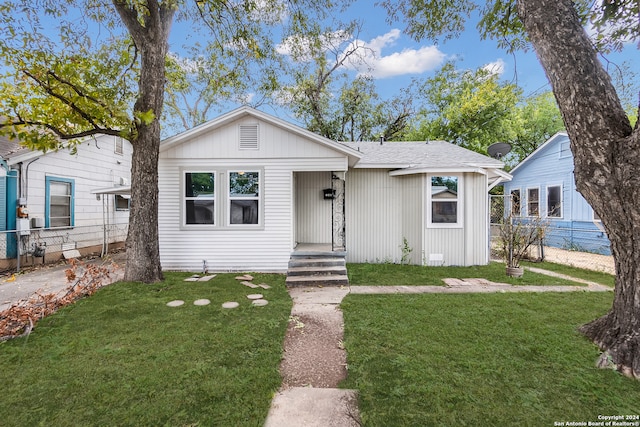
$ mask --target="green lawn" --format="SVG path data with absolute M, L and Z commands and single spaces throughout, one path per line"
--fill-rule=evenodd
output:
M 118 283 L 104 288 L 95 295 L 66 308 L 40 322 L 29 337 L 0 344 L 0 382 L 2 389 L 0 404 L 0 424 L 4 426 L 215 426 L 260 426 L 264 423 L 274 392 L 282 385 L 278 369 L 282 354 L 282 345 L 291 308 L 291 301 L 285 289 L 283 275 L 256 275 L 255 283 L 267 282 L 273 289 L 259 291 L 270 303 L 264 307 L 253 307 L 246 295 L 257 291 L 241 285 L 230 275 L 219 275 L 210 282 L 183 282 L 187 274 L 167 273 L 164 283 L 153 285 Z M 222 309 L 221 304 L 226 301 L 239 301 L 240 307 L 232 310 Z M 165 303 L 176 299 L 184 300 L 186 305 L 170 309 Z M 193 306 L 193 300 L 208 298 L 213 302 L 206 306 Z
M 547 270 L 564 274 L 574 277 L 594 282 L 613 287 L 615 283 L 615 276 L 604 272 L 590 270 L 549 262 L 540 262 L 542 263 L 528 262 L 525 261 L 521 263 L 525 267 L 530 267 L 546 269 Z
M 526 271 L 522 278 L 514 278 L 506 276 L 504 263 L 493 262 L 484 266 L 456 267 L 432 267 L 411 265 L 389 264 L 348 264 L 348 274 L 351 285 L 395 285 L 410 286 L 421 285 L 444 286 L 443 278 L 484 278 L 494 282 L 516 285 L 572 285 L 584 286 L 583 284 L 575 282 Z M 590 277 L 602 280 L 604 284 L 608 284 L 611 276 L 603 273 L 596 273 Z M 577 269 L 569 268 L 564 270 L 555 263 L 554 268 L 565 274 L 573 274 Z M 544 268 L 550 263 L 539 263 L 531 265 L 540 268 Z
M 342 304 L 345 320 L 345 345 L 348 355 L 349 376 L 342 386 L 359 390 L 363 426 L 492 426 L 496 425 L 553 426 L 555 422 L 596 422 L 599 415 L 640 415 L 640 382 L 628 379 L 613 371 L 597 369 L 594 365 L 599 351 L 576 331 L 578 326 L 605 313 L 611 305 L 611 293 L 540 294 L 384 295 L 348 295 Z

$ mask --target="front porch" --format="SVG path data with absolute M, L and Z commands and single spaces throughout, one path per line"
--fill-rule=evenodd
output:
M 346 251 L 340 251 L 332 250 L 332 244 L 299 243 L 295 248 L 291 255 L 288 265 L 286 282 L 287 286 L 348 286 L 349 282 L 347 274 L 346 261 Z

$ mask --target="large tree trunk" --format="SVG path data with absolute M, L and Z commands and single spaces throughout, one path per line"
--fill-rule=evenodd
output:
M 638 128 L 632 128 L 608 75 L 598 60 L 597 54 L 582 27 L 571 0 L 518 0 L 518 14 L 550 81 L 570 138 L 575 166 L 574 171 L 577 188 L 601 218 L 610 239 L 617 272 L 613 305 L 608 314 L 582 327 L 581 331 L 595 342 L 604 352 L 604 359 L 609 359 L 621 372 L 640 379 L 640 203 L 640 140 Z
M 127 254 L 125 280 L 149 283 L 162 280 L 163 276 L 160 264 L 158 230 L 158 164 L 160 137 L 160 120 L 163 105 L 165 80 L 165 59 L 168 49 L 168 37 L 175 10 L 170 2 L 160 3 L 154 0 L 147 0 L 147 13 L 140 17 L 134 7 L 121 0 L 114 0 L 114 4 L 135 43 L 141 58 L 139 92 L 134 108 L 135 121 L 132 141 L 133 149 L 131 179 L 131 205 L 128 234 L 126 244 Z

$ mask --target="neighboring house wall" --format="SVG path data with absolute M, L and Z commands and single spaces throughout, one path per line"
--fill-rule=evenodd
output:
M 523 217 L 532 216 L 536 213 L 531 211 L 536 202 L 530 197 L 538 191 L 538 209 L 540 214 L 549 223 L 544 244 L 554 247 L 579 250 L 610 255 L 610 244 L 600 222 L 594 218 L 594 212 L 588 203 L 576 189 L 573 172 L 574 166 L 573 159 L 569 146 L 569 137 L 564 133 L 557 133 L 520 164 L 511 171 L 514 179 L 504 184 L 505 195 L 510 195 L 515 189 L 520 191 L 520 204 L 519 215 Z M 559 209 L 549 205 L 556 200 L 555 193 L 559 190 L 561 196 Z M 508 205 L 507 212 L 511 212 L 512 206 Z
M 95 140 L 91 139 L 78 146 L 77 154 L 72 154 L 65 150 L 47 153 L 31 163 L 24 162 L 21 179 L 25 189 L 21 196 L 27 199 L 30 218 L 39 217 L 44 219 L 46 223 L 50 222 L 46 214 L 47 204 L 51 200 L 47 196 L 48 182 L 54 181 L 70 183 L 73 190 L 73 203 L 72 207 L 73 225 L 77 227 L 103 224 L 103 202 L 90 192 L 99 188 L 112 187 L 121 183 L 121 178 L 130 183 L 131 155 L 131 146 L 128 142 L 123 145 L 124 151 L 122 155 L 114 154 L 115 137 L 101 136 Z M 110 223 L 126 223 L 128 219 L 128 211 L 117 211 L 110 205 L 109 218 Z
M 5 181 L 5 186 L 10 185 L 14 188 L 4 190 L 3 195 L 12 194 L 6 198 L 5 208 L 6 224 L 12 223 L 5 227 L 11 233 L 2 235 L 2 259 L 16 259 L 17 249 L 14 235 L 17 198 L 25 199 L 31 225 L 34 219 L 39 219 L 41 227 L 31 227 L 31 232 L 21 238 L 22 254 L 37 245 L 46 244 L 47 260 L 71 247 L 79 249 L 81 253 L 99 251 L 104 241 L 103 224 L 123 225 L 122 235 L 115 238 L 120 242 L 124 241 L 129 212 L 127 203 L 117 209 L 114 195 L 104 195 L 97 197 L 92 191 L 102 188 L 126 184 L 130 182 L 132 146 L 129 142 L 112 136 L 102 135 L 89 138 L 77 145 L 75 154 L 66 149 L 44 153 L 31 151 L 18 147 L 16 151 L 2 154 L 15 179 Z M 107 243 L 116 243 L 113 233 Z

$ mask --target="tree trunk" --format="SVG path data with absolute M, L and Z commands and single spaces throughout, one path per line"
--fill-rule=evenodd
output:
M 574 161 L 574 172 L 577 188 L 601 218 L 610 240 L 617 271 L 613 305 L 608 314 L 581 327 L 581 331 L 604 351 L 604 358 L 609 359 L 616 368 L 628 376 L 640 378 L 640 203 L 640 143 L 639 130 L 632 128 L 608 75 L 598 60 L 597 54 L 582 27 L 571 0 L 517 0 L 518 14 L 550 81 L 570 138 Z
M 176 8 L 169 2 L 158 2 L 151 0 L 147 2 L 147 12 L 140 17 L 135 8 L 120 0 L 113 0 L 114 5 L 128 30 L 141 57 L 140 71 L 139 94 L 134 107 L 133 152 L 131 178 L 131 205 L 128 234 L 126 243 L 127 257 L 125 280 L 152 283 L 163 279 L 159 254 L 158 223 L 158 164 L 160 137 L 160 120 L 163 105 L 165 85 L 165 59 L 168 49 L 168 37 Z

